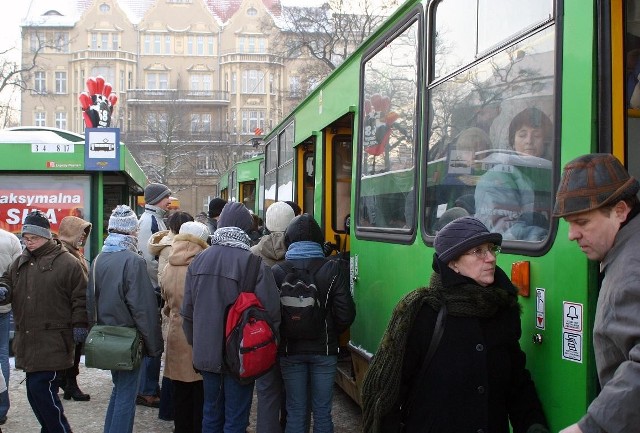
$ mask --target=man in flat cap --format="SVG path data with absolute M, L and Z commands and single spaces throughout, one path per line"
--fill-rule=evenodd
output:
M 611 154 L 590 154 L 576 158 L 565 166 L 556 198 L 553 217 L 562 217 L 569 225 L 569 240 L 575 240 L 589 259 L 600 262 L 600 270 L 603 278 L 597 304 L 593 333 L 593 341 L 596 364 L 601 391 L 589 406 L 586 414 L 575 424 L 563 429 L 560 433 L 618 433 L 636 431 L 640 423 L 640 411 L 637 406 L 640 399 L 640 295 L 640 203 L 638 198 L 639 182 L 631 177 L 619 161 Z

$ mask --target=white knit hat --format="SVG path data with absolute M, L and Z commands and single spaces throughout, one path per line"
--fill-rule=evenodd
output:
M 289 223 L 294 217 L 294 212 L 290 205 L 284 202 L 280 201 L 272 204 L 266 211 L 266 227 L 271 232 L 284 232 L 286 229 Z
M 108 231 L 124 234 L 132 234 L 136 232 L 138 227 L 138 220 L 136 215 L 130 207 L 126 205 L 118 205 L 113 210 L 108 223 Z
M 204 224 L 199 222 L 193 221 L 187 221 L 181 225 L 179 230 L 179 234 L 190 234 L 201 239 L 201 240 L 205 241 L 209 238 L 210 234 L 208 227 Z

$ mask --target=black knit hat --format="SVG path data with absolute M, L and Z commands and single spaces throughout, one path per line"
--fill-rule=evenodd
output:
M 289 223 L 284 234 L 284 243 L 287 248 L 293 243 L 301 241 L 311 241 L 323 245 L 324 241 L 324 237 L 321 229 L 313 217 L 305 213 L 293 218 Z
M 212 199 L 209 203 L 208 208 L 208 215 L 210 218 L 214 218 L 219 216 L 227 202 L 221 198 L 217 197 Z
M 637 180 L 629 174 L 620 162 L 612 154 L 601 154 L 595 153 L 581 156 L 567 163 L 564 168 L 557 194 L 553 213 L 553 217 L 563 217 L 600 208 L 608 204 L 614 204 L 620 199 L 630 197 L 638 193 L 640 186 Z
M 152 205 L 159 203 L 163 199 L 171 195 L 171 190 L 166 186 L 162 184 L 158 183 L 151 183 L 145 187 L 144 192 L 145 204 Z
M 496 245 L 501 245 L 502 239 L 502 235 L 498 233 L 491 233 L 483 223 L 474 217 L 466 216 L 454 220 L 443 227 L 437 234 L 434 242 L 434 246 L 439 259 L 445 264 L 459 257 L 470 249 L 485 243 L 492 243 Z
M 47 239 L 51 239 L 52 235 L 50 229 L 50 224 L 48 219 L 45 214 L 38 210 L 34 210 L 27 215 L 24 220 L 24 223 L 22 227 L 22 235 L 27 234 L 31 234 L 42 237 Z
M 219 218 L 217 228 L 230 227 L 237 227 L 247 232 L 251 230 L 253 226 L 253 218 L 249 210 L 245 206 L 244 204 L 237 202 L 228 202 L 224 207 Z

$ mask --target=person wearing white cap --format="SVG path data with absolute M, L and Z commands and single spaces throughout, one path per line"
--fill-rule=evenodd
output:
M 163 312 L 168 318 L 164 371 L 164 376 L 172 381 L 173 390 L 175 432 L 191 432 L 200 431 L 201 427 L 203 410 L 203 393 L 202 376 L 194 371 L 193 367 L 192 350 L 181 327 L 183 322 L 180 312 L 184 296 L 184 286 L 187 269 L 194 257 L 208 247 L 209 229 L 205 224 L 193 221 L 183 222 L 178 233 L 174 236 L 165 268 L 160 276 L 160 282 L 166 303 Z

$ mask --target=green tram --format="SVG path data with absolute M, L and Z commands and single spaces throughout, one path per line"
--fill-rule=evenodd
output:
M 218 189 L 221 198 L 228 201 L 238 201 L 244 203 L 249 210 L 262 218 L 264 217 L 264 202 L 262 194 L 264 189 L 260 187 L 264 185 L 263 179 L 264 167 L 264 155 L 258 155 L 251 158 L 235 163 L 230 170 L 221 175 L 219 180 Z
M 351 286 L 358 313 L 346 339 L 352 359 L 340 367 L 338 383 L 358 402 L 361 382 L 397 301 L 406 293 L 429 282 L 434 236 L 452 208 L 494 221 L 495 217 L 512 216 L 512 226 L 492 228 L 505 236 L 498 262 L 520 289 L 523 331 L 521 342 L 553 432 L 578 420 L 598 391 L 591 335 L 598 290 L 598 268 L 568 238 L 568 224 L 550 217 L 562 165 L 581 154 L 593 152 L 614 153 L 636 178 L 640 173 L 640 111 L 630 106 L 640 49 L 640 0 L 409 0 L 265 137 L 264 182 L 264 210 L 276 200 L 294 200 L 321 224 L 327 241 L 349 253 Z M 485 178 L 499 172 L 527 180 L 516 183 L 530 199 L 525 204 L 512 200 L 508 190 L 493 191 L 494 201 L 484 200 Z M 522 116 L 534 119 L 546 152 L 518 151 L 513 147 Z
M 0 228 L 19 235 L 23 220 L 27 213 L 35 209 L 43 211 L 49 219 L 53 232 L 57 234 L 59 222 L 67 215 L 80 217 L 92 223 L 93 228 L 85 248 L 85 255 L 90 261 L 97 255 L 106 236 L 109 217 L 113 208 L 119 204 L 127 204 L 136 210 L 137 197 L 141 196 L 148 179 L 124 143 L 120 143 L 119 152 L 110 151 L 118 156 L 109 170 L 96 170 L 88 167 L 85 157 L 85 136 L 56 128 L 25 126 L 0 130 L 0 148 L 3 156 L 0 160 Z

